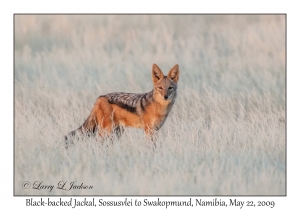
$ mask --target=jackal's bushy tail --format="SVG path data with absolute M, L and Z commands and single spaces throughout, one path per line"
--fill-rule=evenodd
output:
M 80 127 L 73 131 L 72 131 L 67 135 L 65 135 L 65 144 L 66 150 L 70 144 L 74 144 L 72 137 L 73 137 L 78 133 L 82 134 L 85 133 L 88 135 L 90 135 L 94 133 L 96 128 L 96 121 L 92 115 L 93 114 L 91 114 Z M 69 138 L 70 137 L 72 138 Z

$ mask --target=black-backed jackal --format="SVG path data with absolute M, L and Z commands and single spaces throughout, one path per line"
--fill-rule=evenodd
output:
M 134 93 L 128 93 L 118 92 L 100 96 L 96 101 L 89 116 L 79 128 L 69 133 L 69 135 L 74 136 L 78 132 L 84 133 L 85 132 L 94 133 L 97 131 L 100 136 L 106 136 L 115 131 L 119 138 L 123 131 L 123 127 L 131 127 L 144 129 L 146 134 L 153 140 L 152 135 L 161 128 L 165 121 L 175 101 L 177 88 L 177 84 L 179 77 L 179 66 L 176 64 L 169 72 L 167 76 L 165 76 L 157 65 L 153 63 L 152 72 L 152 78 L 154 86 L 153 90 L 151 92 L 138 94 Z M 68 146 L 67 137 L 65 135 L 66 147 Z

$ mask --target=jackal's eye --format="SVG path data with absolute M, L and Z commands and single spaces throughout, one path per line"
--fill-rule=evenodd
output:
M 160 85 L 159 88 L 161 91 L 163 89 Z
M 167 88 L 170 90 L 171 90 L 174 88 L 172 87 Z

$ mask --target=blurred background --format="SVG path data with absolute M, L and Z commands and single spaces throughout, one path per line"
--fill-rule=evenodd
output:
M 15 78 L 18 82 L 24 74 L 29 78 L 44 77 L 43 84 L 51 87 L 55 87 L 80 90 L 87 88 L 95 88 L 107 79 L 107 75 L 115 74 L 115 81 L 105 81 L 113 83 L 106 91 L 116 91 L 112 87 L 117 90 L 127 84 L 133 89 L 141 86 L 148 90 L 152 88 L 152 83 L 143 81 L 149 81 L 152 63 L 157 63 L 165 73 L 173 66 L 178 63 L 181 68 L 181 83 L 187 85 L 198 84 L 192 89 L 200 91 L 206 88 L 211 88 L 223 94 L 243 93 L 247 91 L 256 91 L 275 94 L 275 99 L 283 101 L 284 97 L 285 53 L 285 15 L 274 16 L 270 15 L 95 15 L 53 15 L 47 16 L 15 15 Z M 195 79 L 199 79 L 198 83 L 187 82 Z M 124 72 L 131 72 L 131 76 L 126 76 Z M 240 74 L 246 75 L 241 79 Z M 128 77 L 127 81 L 123 78 Z

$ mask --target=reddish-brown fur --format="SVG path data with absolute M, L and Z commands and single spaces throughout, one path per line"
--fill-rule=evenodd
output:
M 152 73 L 152 78 L 154 85 L 153 93 L 149 91 L 147 100 L 142 101 L 143 95 L 133 94 L 133 99 L 126 102 L 126 96 L 122 100 L 123 93 L 115 93 L 116 96 L 120 96 L 121 99 L 114 99 L 117 101 L 109 101 L 108 97 L 104 96 L 100 96 L 96 101 L 92 110 L 86 121 L 76 130 L 70 133 L 73 136 L 77 130 L 83 132 L 90 131 L 94 132 L 98 128 L 98 134 L 103 137 L 111 134 L 115 130 L 121 135 L 124 127 L 132 127 L 144 129 L 146 134 L 152 138 L 152 135 L 162 126 L 168 115 L 175 101 L 176 95 L 177 84 L 179 77 L 179 66 L 175 65 L 169 72 L 168 76 L 164 76 L 159 67 L 155 64 L 153 64 Z M 127 108 L 124 104 L 134 101 L 136 99 L 135 106 Z M 134 108 L 133 112 L 130 108 Z M 114 96 L 113 92 L 112 96 Z

